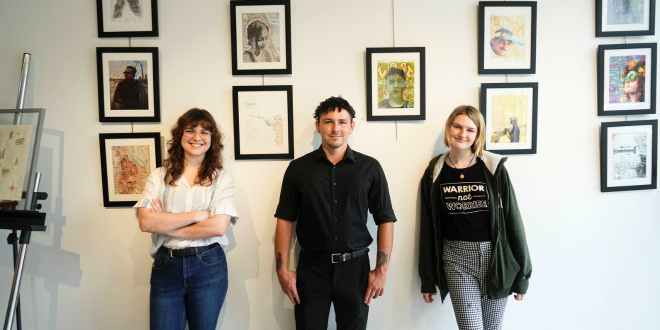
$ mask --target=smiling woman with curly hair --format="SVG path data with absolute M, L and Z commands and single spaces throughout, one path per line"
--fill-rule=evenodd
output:
M 181 329 L 187 320 L 191 329 L 215 329 L 228 288 L 227 265 L 224 249 L 229 243 L 225 235 L 228 229 L 238 218 L 234 205 L 234 189 L 233 176 L 222 167 L 222 133 L 209 111 L 198 109 L 191 109 L 181 116 L 171 130 L 172 138 L 168 143 L 168 154 L 163 167 L 153 170 L 146 183 L 141 198 L 135 206 L 141 231 L 153 233 L 151 254 L 154 259 L 151 276 L 150 311 L 150 329 Z
M 645 93 L 645 61 L 633 60 L 625 67 L 621 74 L 622 90 L 623 94 L 620 99 L 620 103 L 637 102 L 644 102 L 645 98 L 644 91 Z

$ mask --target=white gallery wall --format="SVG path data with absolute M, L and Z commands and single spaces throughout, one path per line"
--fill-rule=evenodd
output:
M 276 208 L 282 177 L 289 161 L 234 161 L 231 89 L 235 85 L 293 85 L 295 157 L 299 157 L 320 146 L 312 115 L 319 102 L 330 96 L 344 96 L 357 109 L 356 128 L 349 142 L 354 149 L 378 159 L 386 172 L 396 217 L 394 245 L 385 295 L 372 302 L 368 329 L 457 329 L 450 302 L 423 303 L 417 268 L 419 225 L 419 181 L 430 158 L 447 149 L 442 145 L 442 126 L 451 109 L 461 104 L 479 105 L 480 83 L 539 82 L 538 155 L 512 155 L 506 164 L 519 199 L 534 269 L 528 294 L 522 303 L 510 298 L 504 322 L 506 329 L 657 329 L 660 325 L 656 315 L 660 307 L 660 190 L 600 193 L 599 182 L 599 123 L 626 120 L 625 116 L 597 117 L 597 45 L 660 41 L 660 36 L 595 38 L 595 2 L 591 0 L 538 0 L 537 73 L 533 75 L 477 75 L 477 25 L 478 1 L 418 0 L 291 0 L 293 75 L 231 76 L 229 0 L 159 1 L 160 38 L 131 38 L 131 46 L 159 47 L 162 123 L 99 123 L 95 47 L 129 47 L 129 38 L 98 39 L 95 1 L 0 0 L 0 109 L 15 108 L 22 53 L 33 54 L 25 107 L 47 108 L 38 168 L 43 174 L 41 189 L 51 196 L 43 203 L 49 230 L 32 235 L 21 292 L 24 329 L 148 329 L 149 280 L 152 260 L 148 253 L 151 237 L 140 231 L 131 208 L 103 208 L 98 133 L 159 132 L 168 140 L 170 127 L 182 113 L 193 106 L 208 109 L 220 124 L 225 135 L 225 166 L 235 175 L 238 224 L 229 231 L 229 290 L 218 329 L 295 329 L 292 305 L 280 289 L 274 270 L 273 246 Z M 366 122 L 365 47 L 420 46 L 426 47 L 426 121 L 413 122 Z M 11 247 L 2 243 L 9 231 L 0 231 L 0 308 L 4 316 L 13 274 Z M 628 116 L 627 120 L 658 119 L 658 115 Z M 376 226 L 370 221 L 370 229 L 375 238 Z

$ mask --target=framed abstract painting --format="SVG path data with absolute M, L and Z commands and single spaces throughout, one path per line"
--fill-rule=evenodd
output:
M 655 35 L 655 0 L 596 0 L 596 37 L 634 36 Z

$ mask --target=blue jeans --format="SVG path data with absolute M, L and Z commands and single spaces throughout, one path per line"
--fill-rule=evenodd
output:
M 228 272 L 225 254 L 222 246 L 217 246 L 196 256 L 180 258 L 172 258 L 161 249 L 155 256 L 151 275 L 150 310 L 150 330 L 183 330 L 188 319 L 189 330 L 212 330 L 216 328 L 220 311 L 226 296 L 228 288 Z

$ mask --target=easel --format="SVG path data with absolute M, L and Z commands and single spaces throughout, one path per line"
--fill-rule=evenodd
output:
M 22 330 L 19 293 L 21 278 L 28 246 L 32 231 L 46 231 L 45 220 L 47 214 L 36 211 L 42 207 L 36 202 L 47 199 L 47 194 L 38 192 L 41 174 L 35 171 L 37 162 L 45 113 L 45 109 L 23 109 L 24 98 L 27 81 L 29 65 L 31 54 L 24 53 L 20 79 L 16 110 L 0 110 L 0 114 L 14 114 L 13 125 L 20 125 L 24 114 L 37 114 L 36 130 L 34 138 L 34 145 L 28 174 L 28 183 L 21 197 L 25 200 L 22 210 L 14 210 L 19 203 L 16 201 L 4 202 L 2 206 L 8 207 L 10 210 L 0 210 L 0 229 L 11 229 L 12 231 L 7 240 L 13 246 L 15 270 L 6 317 L 3 330 L 11 330 L 15 314 L 17 321 L 17 329 Z M 20 230 L 20 236 L 16 233 Z

